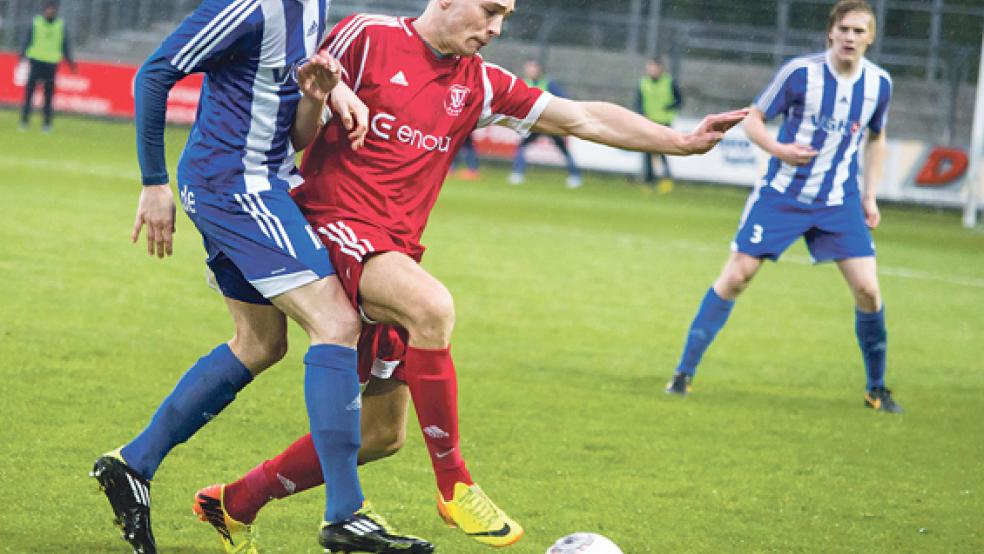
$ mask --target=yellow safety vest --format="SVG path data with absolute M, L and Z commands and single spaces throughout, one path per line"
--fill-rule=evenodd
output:
M 654 80 L 647 76 L 641 79 L 640 86 L 643 114 L 650 119 L 658 123 L 666 125 L 671 124 L 677 115 L 677 111 L 668 107 L 675 103 L 671 76 L 664 74 L 659 79 Z
M 31 59 L 42 62 L 56 64 L 63 60 L 63 48 L 65 36 L 64 20 L 57 18 L 49 23 L 43 16 L 37 15 L 33 22 L 32 42 L 26 51 L 26 56 Z

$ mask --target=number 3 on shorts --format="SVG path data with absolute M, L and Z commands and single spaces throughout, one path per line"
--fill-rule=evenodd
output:
M 761 225 L 755 224 L 752 228 L 753 233 L 750 239 L 749 239 L 752 244 L 757 244 L 761 242 L 763 238 L 764 229 Z

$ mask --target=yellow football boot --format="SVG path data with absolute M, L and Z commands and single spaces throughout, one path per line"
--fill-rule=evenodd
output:
M 227 554 L 258 554 L 257 533 L 255 526 L 242 523 L 230 517 L 224 506 L 224 483 L 203 488 L 196 493 L 193 509 L 201 521 L 211 524 L 218 533 L 221 542 Z
M 459 481 L 454 488 L 454 495 L 451 501 L 445 501 L 439 492 L 437 496 L 437 506 L 439 514 L 450 527 L 457 527 L 478 542 L 495 547 L 504 547 L 516 543 L 523 535 L 523 528 L 496 506 L 477 484 L 469 486 Z

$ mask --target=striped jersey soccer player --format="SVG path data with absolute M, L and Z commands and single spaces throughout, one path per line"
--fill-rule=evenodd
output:
M 682 357 L 666 392 L 686 395 L 701 357 L 727 319 L 736 298 L 749 283 L 765 259 L 776 260 L 792 242 L 803 235 L 814 262 L 835 261 L 855 297 L 856 333 L 868 377 L 864 405 L 883 411 L 901 412 L 884 383 L 886 355 L 886 329 L 876 270 L 874 245 L 868 228 L 877 226 L 880 218 L 875 195 L 885 151 L 885 126 L 893 84 L 887 72 L 863 57 L 875 34 L 875 16 L 870 6 L 862 0 L 844 0 L 833 6 L 828 23 L 828 51 L 794 59 L 785 65 L 757 99 L 745 124 L 750 139 L 772 155 L 766 175 L 757 183 L 748 200 L 725 267 L 704 298 L 689 331 Z M 777 140 L 772 138 L 763 124 L 781 113 L 784 117 Z M 865 141 L 865 160 L 860 157 L 861 141 Z
M 458 430 L 456 374 L 449 347 L 454 320 L 453 300 L 445 286 L 418 265 L 425 248 L 418 242 L 455 154 L 476 126 L 504 125 L 524 134 L 535 131 L 579 137 L 625 148 L 681 154 L 705 152 L 720 140 L 724 132 L 745 117 L 745 110 L 707 117 L 693 133 L 679 133 L 610 103 L 565 100 L 531 87 L 508 72 L 475 54 L 500 33 L 504 17 L 513 10 L 513 0 L 431 0 L 418 19 L 361 15 L 343 20 L 328 38 L 325 51 L 341 63 L 343 78 L 369 107 L 369 128 L 364 149 L 353 153 L 338 125 L 330 122 L 315 138 L 316 123 L 309 132 L 315 142 L 308 150 L 303 169 L 306 182 L 293 195 L 329 251 L 349 298 L 368 320 L 388 324 L 370 329 L 370 341 L 401 343 L 395 360 L 361 366 L 367 385 L 363 398 L 363 437 L 376 437 L 363 445 L 359 460 L 366 462 L 392 453 L 402 445 L 409 398 L 413 401 L 438 484 L 438 508 L 445 519 L 482 543 L 503 547 L 519 539 L 523 530 L 497 507 L 473 481 L 462 457 Z M 233 518 L 248 523 L 271 497 L 279 498 L 318 484 L 320 473 L 308 439 L 302 438 L 278 457 L 262 464 L 234 484 L 206 488 L 200 494 L 220 499 Z M 300 72 L 315 71 L 316 58 Z
M 282 358 L 286 350 L 286 314 L 300 323 L 312 341 L 305 357 L 305 394 L 314 445 L 327 482 L 324 521 L 318 540 L 327 548 L 430 553 L 432 546 L 420 540 L 390 535 L 382 521 L 365 505 L 355 465 L 359 442 L 359 388 L 354 347 L 359 333 L 358 316 L 347 302 L 326 252 L 288 193 L 303 181 L 293 163 L 292 127 L 296 114 L 322 111 L 324 90 L 334 88 L 339 76 L 326 73 L 317 87 L 296 78 L 295 69 L 316 52 L 327 31 L 328 0 L 204 0 L 142 65 L 135 84 L 138 150 L 143 183 L 132 240 L 147 223 L 148 252 L 163 257 L 171 254 L 174 225 L 174 204 L 165 162 L 163 136 L 167 94 L 177 81 L 193 71 L 206 74 L 198 112 L 177 171 L 182 206 L 203 237 L 208 263 L 237 328 L 234 337 L 194 363 L 164 400 L 144 431 L 119 449 L 98 459 L 93 470 L 110 503 L 124 537 L 138 553 L 157 551 L 150 523 L 150 482 L 165 456 L 223 410 L 253 377 Z M 333 108 L 348 117 L 362 105 L 343 84 L 333 91 Z M 222 528 L 236 526 L 224 513 L 213 511 L 202 515 Z M 229 545 L 225 546 L 249 552 L 250 544 Z

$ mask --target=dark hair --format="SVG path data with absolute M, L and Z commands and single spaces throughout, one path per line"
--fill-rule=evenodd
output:
M 877 28 L 875 11 L 867 1 L 863 0 L 839 0 L 832 8 L 829 14 L 827 28 L 828 35 L 841 20 L 844 17 L 849 13 L 854 12 L 867 12 L 871 17 L 870 28 L 873 38 L 876 33 Z
M 42 4 L 42 8 L 43 10 L 47 10 L 49 8 L 53 8 L 57 9 L 59 6 L 57 1 L 55 0 L 45 0 Z

